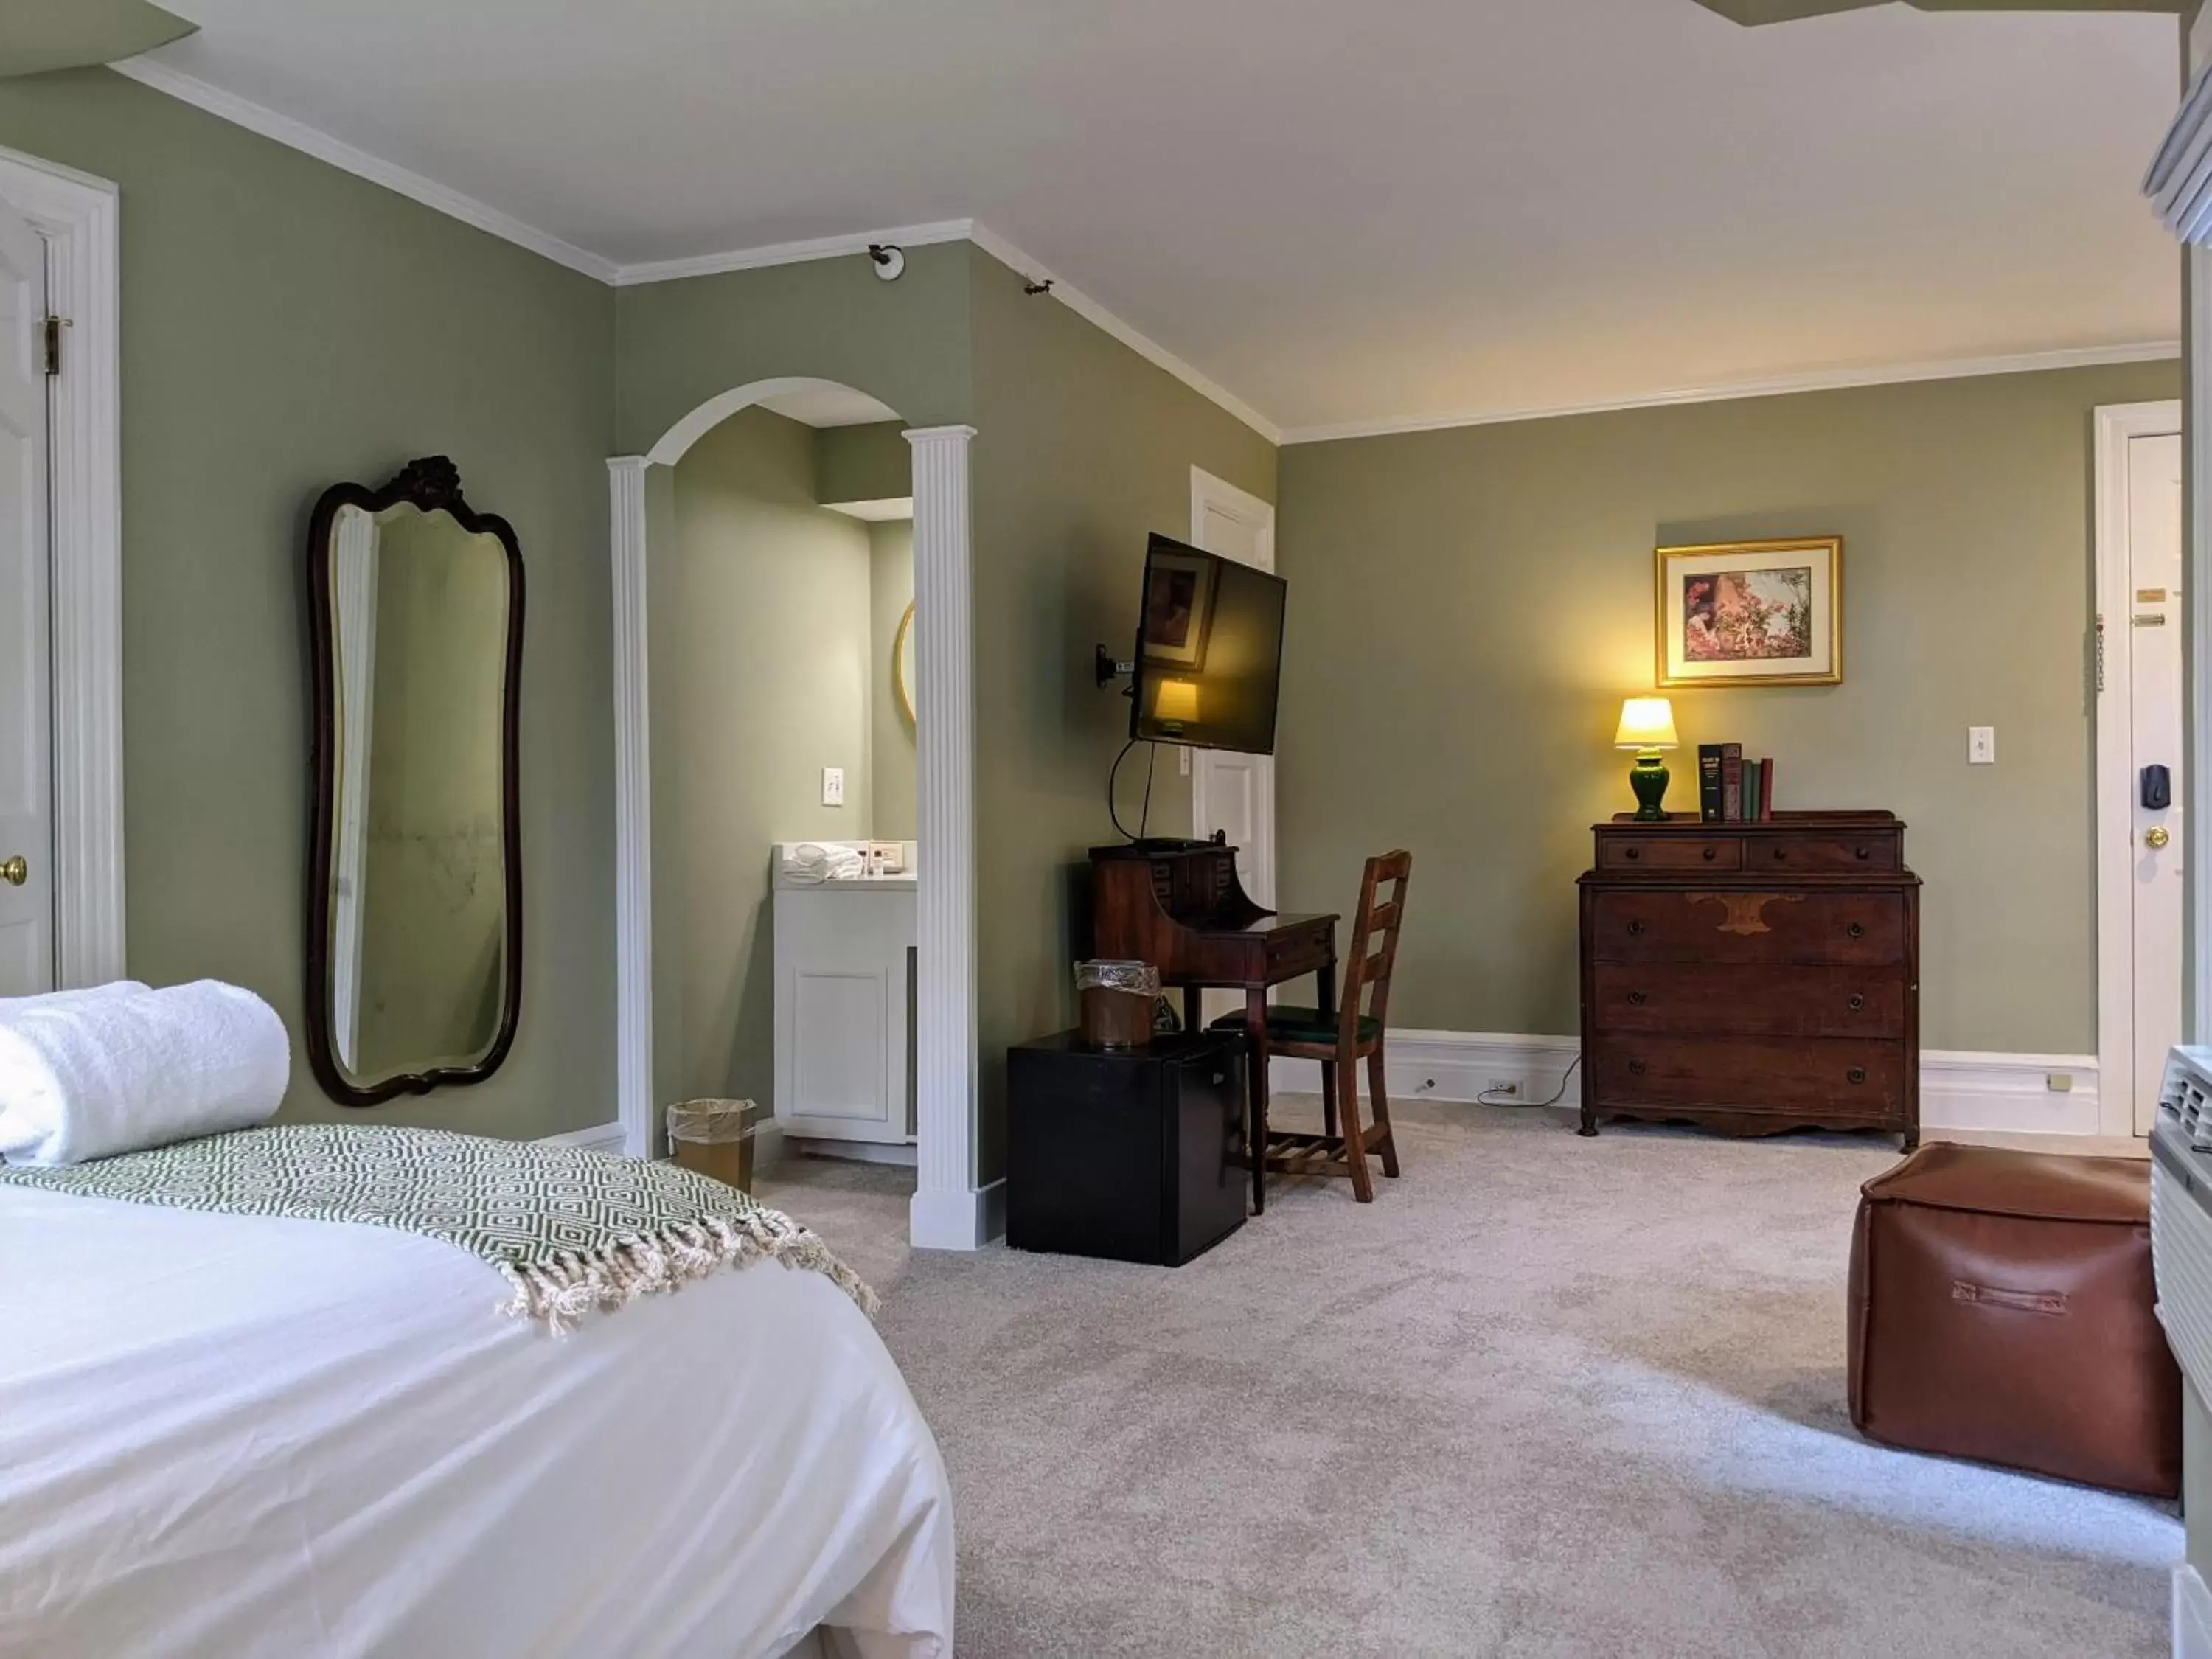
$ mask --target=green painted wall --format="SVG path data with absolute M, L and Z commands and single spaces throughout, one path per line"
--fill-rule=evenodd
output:
M 669 556 L 656 559 L 648 588 L 653 657 L 652 754 L 657 786 L 653 859 L 656 943 L 665 938 L 673 973 L 660 987 L 676 1003 L 678 1058 L 672 1097 L 736 1097 L 772 1102 L 774 1080 L 772 842 L 864 838 L 873 833 L 870 795 L 871 545 L 867 526 L 814 503 L 812 429 L 754 408 L 710 430 L 673 471 L 676 537 Z M 846 805 L 822 805 L 819 773 L 827 765 L 846 769 Z
M 1404 844 L 1418 860 L 1391 1013 L 1405 1027 L 1548 1034 L 1577 1029 L 1575 878 L 1588 863 L 1591 822 L 1633 805 L 1612 737 L 1621 697 L 1652 688 L 1654 546 L 1818 532 L 1844 537 L 1844 683 L 1835 688 L 1672 691 L 1681 740 L 1669 806 L 1694 811 L 1694 744 L 1730 739 L 1777 759 L 1780 807 L 1888 807 L 1906 819 L 1909 862 L 1923 878 L 1923 1041 L 1932 1048 L 2085 1053 L 2095 1048 L 2091 697 L 2086 652 L 2092 608 L 2091 412 L 2094 405 L 2179 396 L 2179 366 L 2160 363 L 1867 388 L 1302 446 L 1282 452 L 1280 563 L 1291 585 L 1278 789 L 1285 907 L 1350 908 L 1363 856 Z M 1997 727 L 1998 764 L 1967 768 L 1967 725 Z
M 916 729 L 899 703 L 893 674 L 900 623 L 914 598 L 913 526 L 910 520 L 871 525 L 871 661 L 869 693 L 871 792 L 874 836 L 889 841 L 916 838 Z
M 884 283 L 865 254 L 619 289 L 615 299 L 620 347 L 617 432 L 623 453 L 646 454 L 672 425 L 714 397 L 755 380 L 803 375 L 837 381 L 879 398 L 910 426 L 967 422 L 971 410 L 968 280 L 970 246 L 963 242 L 913 249 L 902 279 Z
M 911 448 L 904 436 L 904 422 L 884 422 L 872 424 L 820 429 L 815 435 L 816 499 L 825 503 L 878 501 L 911 495 Z
M 336 1117 L 304 1066 L 302 937 L 307 797 L 302 552 L 307 515 L 319 492 L 341 478 L 380 483 L 410 456 L 444 452 L 459 462 L 471 500 L 514 522 L 529 576 L 521 732 L 526 911 L 522 1024 L 506 1066 L 485 1085 L 391 1103 L 380 1118 L 526 1136 L 613 1119 L 611 736 L 605 457 L 613 452 L 615 301 L 610 289 L 443 216 L 102 70 L 0 82 L 0 144 L 116 181 L 122 203 L 125 739 L 130 971 L 157 983 L 213 975 L 251 987 L 283 1014 L 299 1054 L 287 1114 Z
M 1104 798 L 1107 773 L 1127 733 L 1127 702 L 1092 679 L 1092 647 L 1132 641 L 1147 532 L 1188 536 L 1191 467 L 1195 465 L 1267 500 L 1275 498 L 1276 449 L 1239 421 L 1048 296 L 1025 296 L 1020 276 L 978 250 L 974 256 L 975 495 L 980 1003 L 983 1097 L 982 1174 L 997 1173 L 1005 1047 L 1071 1024 L 1079 886 L 1086 848 L 1114 838 Z M 1156 833 L 1188 833 L 1189 793 L 1168 753 L 1158 772 L 1152 819 Z M 1135 765 L 1125 769 L 1125 817 L 1135 811 Z

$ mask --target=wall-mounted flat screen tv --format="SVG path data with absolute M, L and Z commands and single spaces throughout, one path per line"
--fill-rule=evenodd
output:
M 1273 751 L 1286 588 L 1280 577 L 1154 533 L 1148 544 L 1133 696 L 1131 736 L 1137 739 L 1263 754 Z

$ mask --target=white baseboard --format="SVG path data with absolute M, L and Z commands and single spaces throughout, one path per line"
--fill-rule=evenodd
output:
M 2175 1659 L 2212 1659 L 2212 1594 L 2193 1566 L 2185 1563 L 2174 1569 L 2172 1584 L 2172 1653 Z
M 2099 1131 L 2098 1069 L 2095 1056 L 1923 1050 L 1921 1117 L 1923 1131 L 1951 1130 L 2058 1136 L 2096 1135 Z M 1390 1031 L 1386 1046 L 1386 1080 L 1393 1097 L 1468 1102 L 1510 1086 L 1516 1102 L 1544 1102 L 1558 1093 L 1560 1108 L 1580 1108 L 1579 1071 L 1559 1093 L 1563 1075 L 1579 1051 L 1578 1040 L 1572 1036 L 1407 1030 Z M 1314 1093 L 1321 1089 L 1319 1061 L 1285 1060 L 1270 1064 L 1270 1086 L 1280 1092 Z M 2049 1082 L 2054 1075 L 2071 1077 L 2070 1090 L 2053 1090 Z
M 910 1242 L 914 1249 L 972 1252 L 1005 1236 L 1006 1184 L 1002 1179 L 980 1189 L 921 1189 L 915 1195 L 910 1206 Z
M 624 1151 L 624 1132 L 621 1122 L 611 1122 L 570 1132 L 539 1138 L 538 1144 L 560 1146 L 619 1154 Z

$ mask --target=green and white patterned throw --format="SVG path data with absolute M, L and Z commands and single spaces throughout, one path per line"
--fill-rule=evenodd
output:
M 735 1188 L 677 1166 L 556 1146 L 505 1141 L 445 1131 L 379 1125 L 293 1124 L 242 1130 L 58 1169 L 0 1166 L 0 1183 L 177 1208 L 385 1226 L 441 1240 L 498 1268 L 515 1291 L 504 1311 L 541 1320 L 558 1333 L 595 1308 L 616 1309 L 641 1295 L 672 1291 L 714 1272 L 766 1259 L 825 1273 L 873 1317 L 876 1297 L 810 1230 Z

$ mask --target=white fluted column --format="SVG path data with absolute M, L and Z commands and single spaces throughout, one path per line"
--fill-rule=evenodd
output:
M 971 427 L 951 426 L 908 430 L 912 461 L 915 613 L 918 830 L 917 1076 L 918 1170 L 910 1216 L 911 1241 L 916 1248 L 974 1250 L 1003 1228 L 1002 1217 L 977 1183 L 978 1018 L 977 1014 L 972 537 L 969 456 Z
M 616 840 L 614 881 L 617 950 L 616 1080 L 618 1112 L 626 1153 L 637 1158 L 652 1157 L 659 1146 L 653 1093 L 652 905 L 647 556 L 647 458 L 632 456 L 609 459 L 612 591 Z

